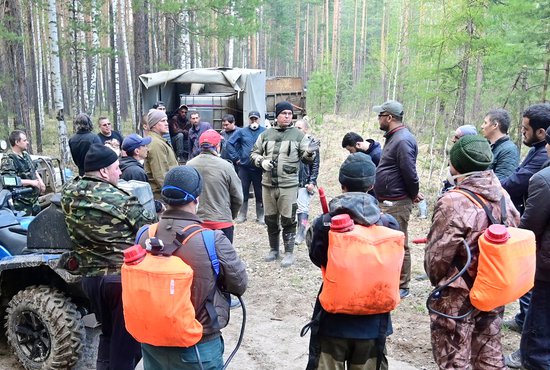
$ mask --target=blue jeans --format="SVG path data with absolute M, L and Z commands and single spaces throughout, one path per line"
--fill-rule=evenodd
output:
M 224 344 L 221 336 L 208 341 L 204 342 L 191 347 L 181 348 L 183 347 L 159 347 L 146 344 L 142 344 L 142 349 L 144 370 L 200 370 L 199 357 L 203 370 L 219 370 L 223 368 L 223 360 Z
M 531 299 L 524 323 L 520 346 L 520 351 L 522 359 L 522 364 L 527 370 L 550 369 L 550 282 L 535 280 L 534 286 Z
M 515 318 L 514 318 L 517 324 L 520 328 L 523 328 L 527 311 L 530 303 L 532 292 L 530 291 L 519 298 L 519 304 L 520 312 L 516 314 Z
M 255 198 L 257 203 L 262 203 L 262 187 L 261 183 L 262 177 L 262 171 L 258 169 L 253 169 L 243 166 L 238 166 L 238 175 L 240 179 L 242 184 L 243 194 L 243 200 L 248 201 L 249 197 L 250 185 L 253 184 Z

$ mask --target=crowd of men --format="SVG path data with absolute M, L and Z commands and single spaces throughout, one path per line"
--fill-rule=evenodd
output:
M 143 118 L 146 135 L 129 134 L 126 138 L 112 129 L 108 117 L 98 118 L 100 133 L 94 135 L 91 117 L 81 113 L 73 120 L 76 132 L 68 144 L 80 175 L 64 186 L 61 205 L 79 263 L 83 288 L 102 327 L 97 362 L 97 369 L 133 369 L 143 354 L 145 369 L 185 369 L 184 362 L 193 368 L 220 369 L 223 365 L 223 341 L 220 334 L 229 317 L 229 294 L 243 295 L 248 279 L 245 267 L 233 248 L 234 224 L 247 222 L 251 184 L 255 198 L 256 222 L 266 227 L 268 243 L 266 262 L 279 261 L 283 268 L 295 264 L 294 246 L 306 241 L 312 263 L 325 270 L 327 266 L 331 217 L 345 212 L 356 222 L 363 226 L 380 225 L 404 232 L 404 258 L 400 274 L 399 295 L 402 299 L 410 296 L 411 258 L 408 243 L 408 225 L 414 204 L 424 200 L 416 167 L 418 148 L 415 137 L 404 123 L 405 111 L 402 104 L 392 99 L 374 107 L 384 139 L 384 145 L 351 132 L 342 137 L 342 145 L 350 154 L 338 171 L 342 194 L 331 202 L 329 213 L 316 218 L 309 228 L 309 202 L 317 187 L 320 163 L 320 142 L 311 135 L 308 120 L 293 121 L 293 106 L 287 102 L 277 103 L 274 127 L 261 126 L 259 112 L 251 111 L 244 127 L 237 127 L 234 115 L 223 116 L 221 133 L 213 129 L 210 123 L 201 121 L 200 114 L 182 104 L 171 118 L 166 115 L 166 106 L 160 101 Z M 521 367 L 529 369 L 550 369 L 550 299 L 550 215 L 547 192 L 550 185 L 550 104 L 535 104 L 523 111 L 521 134 L 529 152 L 520 164 L 520 152 L 508 135 L 511 117 L 503 108 L 488 111 L 478 133 L 475 125 L 463 125 L 453 132 L 447 181 L 433 209 L 432 223 L 427 239 L 424 267 L 432 286 L 445 285 L 466 261 L 462 239 L 472 247 L 472 261 L 464 276 L 452 283 L 436 305 L 446 316 L 430 313 L 433 356 L 440 369 Z M 213 275 L 202 238 L 191 239 L 191 249 L 178 249 L 175 254 L 196 270 L 191 297 L 204 336 L 194 348 L 158 347 L 137 342 L 125 329 L 122 307 L 120 269 L 124 250 L 134 244 L 138 229 L 159 219 L 157 237 L 166 244 L 172 243 L 178 231 L 195 223 L 215 231 L 215 245 L 223 273 L 217 281 Z M 470 191 L 483 198 L 496 218 L 506 215 L 508 225 L 533 230 L 537 241 L 537 271 L 533 290 L 520 299 L 520 311 L 511 321 L 503 323 L 503 306 L 489 312 L 476 310 L 463 320 L 451 319 L 469 306 L 468 295 L 477 273 L 478 239 L 490 223 L 483 209 L 454 188 Z M 362 369 L 388 368 L 383 338 L 392 333 L 390 314 L 358 315 L 326 313 L 318 298 L 313 314 L 316 330 L 312 332 L 308 369 L 331 369 L 357 366 Z M 27 152 L 26 133 L 16 130 L 9 136 L 13 152 L 2 160 L 1 170 L 15 172 L 36 191 L 23 199 L 19 209 L 33 215 L 40 211 L 35 200 L 45 187 Z M 119 179 L 148 182 L 158 205 L 156 215 L 149 212 L 131 195 L 118 187 Z M 499 340 L 503 324 L 522 333 L 521 349 L 505 357 Z M 202 304 L 215 291 L 215 313 Z M 143 234 L 138 242 L 145 246 L 148 236 Z

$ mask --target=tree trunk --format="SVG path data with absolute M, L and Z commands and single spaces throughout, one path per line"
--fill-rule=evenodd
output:
M 127 37 L 126 32 L 127 28 L 126 21 L 126 0 L 120 0 L 120 11 L 121 35 L 123 47 L 125 66 L 128 91 L 129 102 L 130 108 L 130 112 L 134 113 L 136 109 L 135 104 L 134 89 L 133 85 L 131 68 L 130 59 L 128 48 Z M 135 117 L 132 117 L 133 124 L 132 127 L 136 127 L 139 123 L 135 119 Z
M 148 5 L 148 0 L 133 0 L 134 7 L 133 11 L 133 24 L 134 56 L 135 74 L 134 78 L 136 89 L 136 101 L 137 105 L 135 113 L 135 121 L 136 127 L 134 128 L 136 132 L 141 132 L 141 127 L 139 126 L 144 107 L 141 106 L 141 88 L 139 78 L 140 75 L 150 72 L 149 49 L 148 36 L 149 32 L 148 27 L 148 15 L 147 11 Z
M 30 113 L 28 92 L 26 88 L 27 84 L 26 69 L 27 64 L 24 49 L 23 40 L 13 38 L 6 41 L 8 62 L 10 72 L 13 77 L 13 81 L 14 103 L 15 112 L 14 123 L 16 128 L 25 130 L 29 141 L 29 152 L 32 152 L 32 139 L 33 135 L 30 123 Z M 4 0 L 3 7 L 4 18 L 7 31 L 15 35 L 23 35 L 22 22 L 22 15 L 19 0 Z
M 32 64 L 36 68 L 31 68 L 32 74 L 32 80 L 35 81 L 35 85 L 32 91 L 35 125 L 36 136 L 35 141 L 38 154 L 43 152 L 42 137 L 42 130 L 44 126 L 44 116 L 43 107 L 41 71 L 42 66 L 41 53 L 37 56 L 34 50 L 38 51 L 38 46 L 40 43 L 39 32 L 36 32 L 36 21 L 35 21 L 31 6 L 27 7 L 28 17 L 28 23 L 30 38 L 30 45 L 29 49 L 30 53 L 30 59 Z
M 111 59 L 112 89 L 114 96 L 112 100 L 111 98 L 112 103 L 114 122 L 114 130 L 121 132 L 120 96 L 120 91 L 119 68 L 118 62 L 119 62 L 117 45 L 118 35 L 118 0 L 113 0 L 110 4 L 110 9 L 112 25 L 111 32 L 111 52 L 112 54 Z
M 550 60 L 549 58 L 546 62 L 545 69 L 545 76 L 543 85 L 542 96 L 542 102 L 545 103 L 547 102 L 547 98 L 546 97 L 548 88 L 550 69 Z
M 57 22 L 57 17 L 56 0 L 49 0 L 49 26 L 50 44 L 51 72 L 54 94 L 54 105 L 56 113 L 56 118 L 58 122 L 58 127 L 60 154 L 61 166 L 62 172 L 69 159 L 69 151 L 67 131 L 64 119 L 64 108 L 63 95 L 61 81 L 61 69 L 59 57 L 58 35 Z
M 352 58 L 352 83 L 354 84 L 356 83 L 358 78 L 357 63 L 357 22 L 359 17 L 358 16 L 358 0 L 354 0 L 354 16 L 353 35 Z
M 383 0 L 383 12 L 381 25 L 380 48 L 380 63 L 381 83 L 384 99 L 388 98 L 387 82 L 388 78 L 387 73 L 388 73 L 387 54 L 387 41 L 388 25 L 387 25 L 389 17 L 387 13 L 387 0 Z
M 92 52 L 90 60 L 90 88 L 88 98 L 88 110 L 91 116 L 93 116 L 95 112 L 96 106 L 97 80 L 97 66 L 98 64 L 100 43 L 98 29 L 98 25 L 100 21 L 99 17 L 99 13 L 97 7 L 97 0 L 92 0 L 91 7 L 91 18 L 92 30 L 91 34 Z
M 340 0 L 334 0 L 333 18 L 332 31 L 333 29 L 332 38 L 332 71 L 336 72 L 338 61 L 339 38 L 340 18 L 340 4 L 341 4 Z
M 479 53 L 477 57 L 476 68 L 476 85 L 474 99 L 473 101 L 471 114 L 468 121 L 472 122 L 477 119 L 480 113 L 482 105 L 481 104 L 482 93 L 483 83 L 483 56 Z

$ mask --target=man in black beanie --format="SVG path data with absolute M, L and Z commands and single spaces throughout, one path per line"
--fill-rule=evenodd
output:
M 122 306 L 120 271 L 123 260 L 123 250 L 133 245 L 136 234 L 140 227 L 154 221 L 155 215 L 146 210 L 136 197 L 117 187 L 120 172 L 118 157 L 113 150 L 101 144 L 92 144 L 88 150 L 83 162 L 84 176 L 75 178 L 72 182 L 66 184 L 62 192 L 61 204 L 69 234 L 74 246 L 74 251 L 79 263 L 79 272 L 82 276 L 82 287 L 89 299 L 92 310 L 102 325 L 97 358 L 97 369 L 110 369 L 133 370 L 141 357 L 140 345 L 125 329 Z
M 254 165 L 264 170 L 262 178 L 262 196 L 270 248 L 270 252 L 265 258 L 265 262 L 276 261 L 279 257 L 279 249 L 281 226 L 285 255 L 281 263 L 281 267 L 289 267 L 295 262 L 293 251 L 295 243 L 296 225 L 297 196 L 299 181 L 299 167 L 300 160 L 310 164 L 314 160 L 316 152 L 319 148 L 319 141 L 309 138 L 299 130 L 291 125 L 293 115 L 292 106 L 289 102 L 284 101 L 276 105 L 277 122 L 275 126 L 261 133 L 254 145 L 250 158 Z
M 330 313 L 324 310 L 317 296 L 312 319 L 318 326 L 317 334 L 312 330 L 308 365 L 305 369 L 332 368 L 351 368 L 372 369 L 379 359 L 382 369 L 388 369 L 388 363 L 385 354 L 385 346 L 379 347 L 379 342 L 392 332 L 390 313 L 366 315 L 355 315 L 340 313 Z M 374 186 L 376 168 L 369 155 L 361 152 L 357 152 L 349 155 L 340 168 L 338 179 L 341 185 L 342 194 L 334 198 L 329 204 L 329 213 L 316 217 L 312 223 L 312 227 L 308 230 L 306 240 L 311 261 L 318 267 L 326 269 L 328 261 L 329 233 L 332 217 L 341 214 L 348 214 L 355 224 L 364 226 L 379 225 L 399 230 L 399 225 L 393 216 L 381 214 L 377 200 L 367 193 Z M 369 271 L 364 270 L 364 278 L 369 279 Z
M 191 299 L 197 320 L 202 324 L 203 336 L 196 345 L 189 347 L 168 346 L 164 347 L 142 344 L 144 369 L 187 369 L 191 365 L 185 360 L 199 358 L 202 364 L 195 363 L 194 368 L 219 369 L 223 368 L 223 342 L 220 330 L 229 323 L 229 294 L 242 295 L 246 290 L 248 279 L 245 265 L 239 258 L 231 243 L 221 230 L 214 230 L 215 247 L 221 273 L 216 277 L 204 240 L 200 233 L 190 237 L 184 246 L 176 250 L 173 255 L 179 257 L 193 269 L 193 278 Z M 172 168 L 166 175 L 161 195 L 168 208 L 161 216 L 155 236 L 167 246 L 176 239 L 176 233 L 190 226 L 199 225 L 203 222 L 196 214 L 199 203 L 199 197 L 205 184 L 198 170 L 188 165 Z M 145 247 L 148 235 L 143 235 L 138 242 Z

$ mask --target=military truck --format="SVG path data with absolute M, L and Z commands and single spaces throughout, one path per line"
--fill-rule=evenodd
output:
M 199 68 L 184 70 L 174 70 L 140 75 L 140 110 L 144 115 L 158 101 L 164 101 L 168 112 L 175 112 L 181 104 L 187 105 L 190 111 L 194 110 L 199 111 L 202 120 L 211 123 L 215 129 L 221 130 L 222 115 L 231 114 L 235 116 L 237 125 L 241 127 L 248 122 L 248 112 L 253 111 L 258 111 L 261 117 L 265 117 L 265 89 L 266 79 L 264 70 L 256 69 L 226 68 Z
M 272 120 L 275 119 L 275 108 L 276 104 L 282 101 L 289 101 L 293 106 L 293 119 L 299 119 L 306 115 L 305 104 L 306 103 L 304 86 L 302 78 L 298 77 L 269 77 L 266 82 L 266 110 L 267 118 Z

